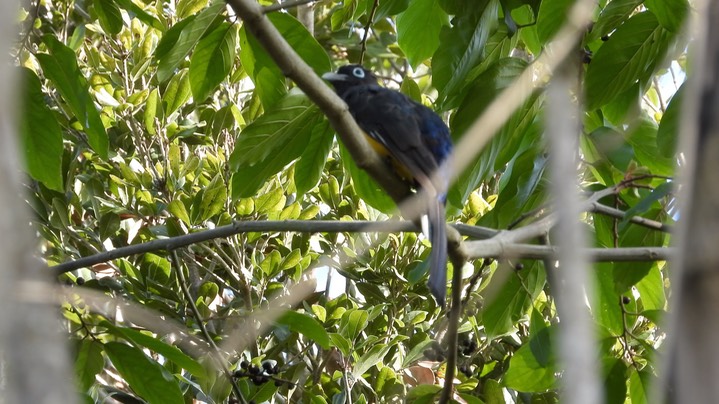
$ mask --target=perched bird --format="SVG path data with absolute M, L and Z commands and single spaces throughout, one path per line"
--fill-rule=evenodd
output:
M 338 69 L 337 73 L 326 73 L 322 77 L 333 85 L 337 93 L 347 104 L 350 112 L 376 152 L 390 161 L 393 168 L 402 178 L 413 182 L 417 186 L 423 189 L 428 197 L 426 202 L 429 225 L 427 236 L 431 242 L 429 289 L 439 304 L 445 306 L 447 275 L 446 271 L 447 253 L 447 245 L 444 208 L 449 176 L 442 164 L 452 152 L 452 142 L 448 128 L 440 117 L 430 109 L 399 92 L 379 86 L 375 74 L 359 65 L 347 65 Z

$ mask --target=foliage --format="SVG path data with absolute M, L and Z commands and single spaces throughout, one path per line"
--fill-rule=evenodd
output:
M 23 74 L 21 136 L 42 256 L 52 265 L 120 247 L 186 234 L 239 221 L 323 219 L 341 221 L 386 219 L 393 205 L 375 183 L 351 162 L 319 109 L 288 81 L 269 55 L 220 0 L 40 0 L 22 15 L 16 57 Z M 94 312 L 79 299 L 62 306 L 75 349 L 76 384 L 88 402 L 102 402 L 109 395 L 125 403 L 138 398 L 151 403 L 228 401 L 232 390 L 229 373 L 245 401 L 362 402 L 432 402 L 445 372 L 444 312 L 433 302 L 424 283 L 428 247 L 416 234 L 254 232 L 177 249 L 178 258 L 165 251 L 119 259 L 64 275 L 64 280 L 156 311 L 159 321 L 177 322 L 194 335 L 219 343 L 260 318 L 255 316 L 317 266 L 333 265 L 346 277 L 348 289 L 338 296 L 316 293 L 273 321 L 262 336 L 236 349 L 224 364 L 213 363 L 208 352 L 186 349 L 174 334 L 139 328 L 122 318 Z M 573 2 L 564 0 L 349 0 L 318 2 L 312 35 L 296 18 L 296 8 L 267 15 L 293 49 L 319 74 L 360 58 L 394 86 L 447 117 L 454 139 L 460 139 L 477 117 L 549 45 Z M 580 179 L 588 192 L 631 182 L 601 203 L 627 211 L 624 219 L 591 212 L 584 219 L 597 247 L 667 246 L 668 234 L 628 222 L 633 214 L 668 224 L 673 221 L 671 184 L 680 97 L 669 98 L 683 79 L 686 38 L 680 36 L 682 23 L 690 8 L 686 0 L 602 0 L 579 46 L 587 59 L 581 79 L 587 109 L 582 118 Z M 552 348 L 558 316 L 553 298 L 552 270 L 540 261 L 476 261 L 466 271 L 456 399 L 468 402 L 556 402 L 561 374 Z M 608 402 L 644 402 L 663 331 L 656 326 L 666 309 L 666 264 L 650 261 L 595 264 L 596 299 L 590 303 L 597 326 Z M 521 106 L 453 186 L 449 198 L 449 221 L 505 229 L 531 217 L 547 202 L 545 145 L 542 138 L 545 101 L 541 89 Z

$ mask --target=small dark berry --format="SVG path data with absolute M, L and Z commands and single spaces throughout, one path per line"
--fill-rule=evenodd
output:
M 274 374 L 278 374 L 280 369 L 279 370 L 279 366 L 276 364 L 273 368 L 271 373 Z
M 622 303 L 625 304 L 625 305 L 630 303 L 631 301 L 630 297 L 624 296 L 622 298 Z
M 82 277 L 77 277 L 76 281 L 77 285 L 83 285 L 85 282 L 84 278 Z
M 244 377 L 246 375 L 244 371 L 242 370 L 236 370 L 233 374 L 234 377 L 237 378 Z
M 277 367 L 277 361 L 273 360 L 266 360 L 262 362 L 262 368 L 268 373 L 272 373 L 273 369 Z
M 274 380 L 274 385 L 277 387 L 282 387 L 284 384 L 285 383 L 281 380 Z
M 605 35 L 601 37 L 601 40 L 606 42 L 607 41 L 609 40 L 609 36 L 607 35 Z
M 260 368 L 257 366 L 253 364 L 251 364 L 248 369 L 248 372 L 253 375 L 256 375 L 260 373 Z
M 423 353 L 424 353 L 425 358 L 431 361 L 435 360 L 437 356 L 437 351 L 431 348 L 427 348 L 429 349 L 425 349 Z
M 245 360 L 244 360 L 240 363 L 240 367 L 243 369 L 248 369 L 249 365 L 249 362 Z
M 515 265 L 515 270 L 519 271 L 524 269 L 524 264 L 520 262 Z

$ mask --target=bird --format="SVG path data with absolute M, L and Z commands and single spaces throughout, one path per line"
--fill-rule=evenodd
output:
M 400 177 L 423 190 L 426 197 L 426 216 L 429 223 L 425 230 L 432 247 L 429 258 L 430 270 L 428 288 L 440 306 L 444 307 L 447 288 L 447 244 L 445 214 L 446 195 L 449 182 L 449 168 L 445 163 L 452 152 L 453 146 L 449 129 L 442 119 L 431 109 L 413 100 L 400 92 L 380 86 L 376 74 L 360 65 L 350 64 L 341 67 L 335 72 L 327 72 L 322 77 L 332 85 L 340 98 L 347 104 L 349 111 L 373 148 L 378 154 L 389 161 L 391 166 Z

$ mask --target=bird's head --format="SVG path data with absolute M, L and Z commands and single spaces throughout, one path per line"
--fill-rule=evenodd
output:
M 351 64 L 340 67 L 336 73 L 332 72 L 326 73 L 321 77 L 331 83 L 341 97 L 349 88 L 359 85 L 377 85 L 377 77 L 369 70 L 359 65 L 353 65 Z

